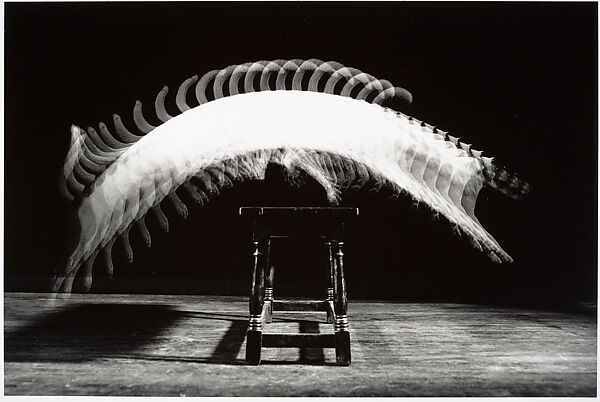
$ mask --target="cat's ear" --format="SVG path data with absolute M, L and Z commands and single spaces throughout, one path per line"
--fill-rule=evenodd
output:
M 75 146 L 77 143 L 79 148 L 80 147 L 82 142 L 83 142 L 86 134 L 87 133 L 78 126 L 72 123 L 71 128 L 71 144 L 70 146 L 71 148 Z
M 73 153 L 79 153 L 85 138 L 86 132 L 76 125 L 72 123 L 71 127 L 71 131 L 70 152 Z
M 81 130 L 80 129 L 77 125 L 73 124 L 71 126 L 71 134 L 74 138 L 74 136 L 79 136 L 81 134 Z

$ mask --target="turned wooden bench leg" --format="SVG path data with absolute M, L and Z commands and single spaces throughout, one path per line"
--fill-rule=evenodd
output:
M 325 276 L 327 287 L 327 297 L 326 299 L 328 303 L 334 303 L 334 262 L 333 258 L 332 245 L 331 241 L 327 240 L 324 244 L 325 244 L 327 251 L 328 255 L 327 264 L 325 271 Z M 327 314 L 327 323 L 334 324 L 334 315 L 332 311 L 328 307 Z
M 350 340 L 349 326 L 347 316 L 347 299 L 343 265 L 343 242 L 334 242 L 334 301 L 335 317 L 334 328 L 336 356 L 337 363 L 343 365 L 350 365 L 351 361 Z
M 267 271 L 265 275 L 264 301 L 266 310 L 265 315 L 265 323 L 272 323 L 273 305 L 274 295 L 273 291 L 274 287 L 274 275 L 275 267 L 270 257 L 271 243 L 271 239 L 267 243 L 267 249 L 265 258 L 266 262 L 266 267 Z
M 250 313 L 249 323 L 247 332 L 246 355 L 246 362 L 250 364 L 256 365 L 260 364 L 261 359 L 262 339 L 262 314 L 264 299 L 264 270 L 262 246 L 262 242 L 254 241 L 252 281 L 251 295 L 249 303 Z

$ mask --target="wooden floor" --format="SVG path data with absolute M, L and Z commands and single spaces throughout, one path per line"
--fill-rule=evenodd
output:
M 351 301 L 349 306 L 352 346 L 352 366 L 337 367 L 333 349 L 263 349 L 263 365 L 256 367 L 244 365 L 247 300 L 241 297 L 132 295 L 75 295 L 50 307 L 48 296 L 43 294 L 9 293 L 5 295 L 5 395 L 138 395 L 161 396 L 543 396 L 596 396 L 597 327 L 595 308 L 577 312 L 563 312 L 475 305 L 439 304 L 409 304 Z M 331 332 L 323 313 L 277 313 L 268 331 Z

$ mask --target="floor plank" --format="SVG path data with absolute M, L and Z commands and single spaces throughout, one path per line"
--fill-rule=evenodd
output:
M 72 295 L 70 299 L 52 302 L 46 294 L 7 293 L 4 300 L 5 350 L 5 395 L 277 396 L 596 396 L 597 325 L 595 309 L 584 312 L 563 312 L 475 305 L 368 302 L 351 301 L 349 306 L 352 346 L 352 366 L 336 367 L 334 349 L 306 348 L 263 349 L 263 364 L 255 368 L 244 364 L 247 299 L 239 297 L 139 295 Z M 276 312 L 274 322 L 267 327 L 269 332 L 330 333 L 324 313 L 300 313 Z

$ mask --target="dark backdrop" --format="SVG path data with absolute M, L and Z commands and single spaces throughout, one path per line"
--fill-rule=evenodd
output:
M 453 133 L 492 155 L 535 189 L 525 201 L 513 201 L 484 188 L 476 212 L 486 228 L 516 260 L 512 265 L 494 265 L 454 233 L 447 221 L 432 219 L 425 207 L 413 208 L 407 199 L 391 200 L 386 192 L 347 202 L 361 207 L 361 217 L 349 230 L 346 264 L 350 297 L 407 300 L 540 301 L 596 301 L 597 275 L 597 5 L 593 3 L 460 4 L 428 3 L 67 3 L 5 3 L 5 233 L 4 256 L 5 290 L 43 290 L 47 277 L 59 259 L 65 239 L 63 229 L 68 209 L 58 193 L 58 178 L 69 143 L 69 124 L 87 126 L 110 121 L 113 112 L 129 118 L 135 99 L 141 99 L 150 111 L 155 95 L 165 83 L 173 89 L 187 77 L 234 64 L 265 59 L 315 58 L 338 61 L 411 90 L 414 104 L 402 111 Z M 146 250 L 132 234 L 136 262 L 129 266 L 115 246 L 115 278 L 108 282 L 100 266 L 95 268 L 94 292 L 247 293 L 250 256 L 247 235 L 234 215 L 236 206 L 270 190 L 258 185 L 245 185 L 226 191 L 205 208 L 194 208 L 185 224 L 168 209 L 172 233 L 163 236 L 150 221 L 154 248 Z M 281 291 L 295 294 L 310 284 L 305 270 L 312 270 L 309 260 L 297 259 L 279 273 Z

